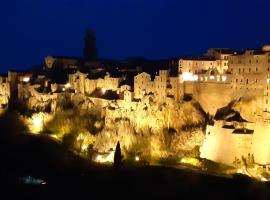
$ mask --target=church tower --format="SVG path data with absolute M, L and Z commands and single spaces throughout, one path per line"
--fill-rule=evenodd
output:
M 84 61 L 96 61 L 98 58 L 98 51 L 96 47 L 96 36 L 95 31 L 91 30 L 87 30 L 86 33 L 84 40 L 84 46 L 83 55 Z

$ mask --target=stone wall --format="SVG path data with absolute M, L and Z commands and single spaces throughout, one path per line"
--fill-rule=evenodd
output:
M 252 154 L 251 148 L 253 135 L 251 134 L 236 134 L 232 133 L 234 129 L 223 128 L 223 121 L 216 121 L 214 126 L 208 125 L 206 131 L 206 137 L 203 144 L 200 149 L 201 154 L 200 155 L 201 158 L 205 158 L 217 162 L 231 165 L 236 159 L 236 158 L 241 160 L 242 156 L 246 158 Z
M 207 82 L 184 82 L 183 87 L 184 93 L 192 94 L 195 99 L 199 102 L 204 110 L 212 115 L 214 115 L 217 110 L 218 109 L 227 105 L 233 100 L 237 100 L 241 98 L 245 100 L 242 100 L 247 103 L 252 102 L 254 107 L 248 108 L 243 104 L 242 108 L 239 110 L 240 112 L 245 111 L 247 115 L 252 115 L 256 112 L 262 111 L 263 107 L 263 89 L 240 89 L 236 90 L 231 87 L 231 84 L 227 83 Z
M 270 164 L 270 123 L 269 121 L 265 121 L 262 119 L 258 119 L 256 123 L 254 134 L 253 138 L 254 137 L 252 145 L 252 151 L 254 155 L 255 161 L 255 163 L 264 164 Z
M 218 109 L 225 106 L 233 100 L 233 91 L 230 86 L 230 84 L 211 83 L 197 82 L 185 82 L 183 86 L 184 88 L 184 93 L 191 94 L 192 94 L 195 99 L 200 103 L 205 112 L 209 112 L 213 116 L 217 110 Z

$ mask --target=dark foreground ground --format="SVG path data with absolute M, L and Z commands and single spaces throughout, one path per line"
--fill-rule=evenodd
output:
M 0 199 L 147 199 L 193 199 L 197 198 L 202 199 L 270 199 L 270 185 L 256 182 L 246 177 L 238 176 L 232 179 L 207 175 L 189 171 L 163 167 L 149 166 L 125 166 L 117 172 L 111 166 L 99 166 L 82 159 L 67 151 L 60 145 L 45 138 L 35 137 L 21 138 L 23 142 L 15 148 L 2 165 L 1 172 L 1 187 Z M 29 175 L 43 179 L 48 183 L 45 185 L 25 185 L 18 181 L 18 177 Z

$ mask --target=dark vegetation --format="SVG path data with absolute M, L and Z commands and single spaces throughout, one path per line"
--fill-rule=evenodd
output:
M 143 199 L 147 198 L 166 199 L 171 198 L 192 199 L 196 198 L 211 199 L 269 199 L 270 195 L 269 185 L 256 182 L 242 175 L 235 176 L 234 179 L 230 179 L 222 177 L 217 177 L 199 173 L 195 171 L 153 166 L 132 166 L 124 164 L 116 173 L 112 166 L 104 166 L 93 164 L 89 160 L 80 157 L 69 151 L 59 143 L 50 139 L 45 136 L 33 136 L 24 134 L 27 130 L 17 113 L 11 112 L 6 112 L 0 118 L 0 125 L 1 163 L 0 167 L 1 171 L 1 193 L 2 199 L 77 199 L 81 198 L 94 199 Z M 17 181 L 18 177 L 30 175 L 44 180 L 48 183 L 45 185 L 25 185 Z M 89 149 L 90 155 L 93 151 Z
M 122 157 L 120 143 L 118 140 L 116 147 L 114 157 L 114 167 L 116 170 L 120 170 L 119 169 L 121 166 Z

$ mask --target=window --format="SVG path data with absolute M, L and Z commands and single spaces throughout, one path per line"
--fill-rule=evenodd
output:
M 251 60 L 249 60 L 250 65 L 251 64 Z
M 251 68 L 249 68 L 249 72 L 251 72 Z
M 256 60 L 256 64 L 257 63 L 260 61 Z
M 268 99 L 266 99 L 266 104 L 268 104 Z
M 241 69 L 239 67 L 239 73 L 241 73 Z
M 256 66 L 256 71 L 257 73 L 258 69 Z
M 248 79 L 246 79 L 246 84 L 248 84 Z

